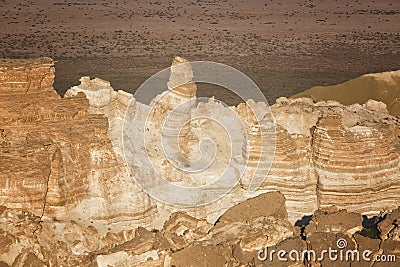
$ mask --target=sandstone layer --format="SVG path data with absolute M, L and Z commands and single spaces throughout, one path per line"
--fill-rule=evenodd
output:
M 1 88 L 0 94 L 1 108 L 0 128 L 2 133 L 0 175 L 1 192 L 0 203 L 12 208 L 22 209 L 42 218 L 55 218 L 74 217 L 78 220 L 86 220 L 107 221 L 106 225 L 114 225 L 125 221 L 149 224 L 157 213 L 156 206 L 149 196 L 133 183 L 122 156 L 115 152 L 113 144 L 107 134 L 111 131 L 118 131 L 118 126 L 111 130 L 107 118 L 103 115 L 96 114 L 96 110 L 116 99 L 118 95 L 109 87 L 114 98 L 105 99 L 106 94 L 101 91 L 97 92 L 101 99 L 91 108 L 84 94 L 79 94 L 75 97 L 62 99 L 52 88 L 54 73 L 53 60 L 46 58 L 36 60 L 4 61 L 0 72 Z M 118 108 L 124 109 L 121 101 L 112 112 L 118 113 Z M 97 90 L 92 90 L 95 96 Z
M 24 208 L 36 215 L 60 218 L 68 214 L 76 213 L 87 220 L 101 221 L 107 225 L 136 225 L 160 227 L 170 213 L 181 209 L 152 198 L 135 183 L 139 179 L 147 179 L 156 173 L 172 183 L 187 186 L 199 186 L 211 183 L 222 173 L 226 172 L 238 181 L 227 196 L 202 207 L 183 209 L 194 217 L 214 223 L 226 209 L 250 197 L 269 191 L 281 191 L 285 196 L 290 220 L 294 222 L 322 207 L 333 205 L 362 213 L 377 214 L 382 210 L 397 208 L 399 204 L 399 157 L 398 120 L 385 112 L 384 104 L 370 101 L 364 106 L 357 105 L 345 106 L 333 101 L 315 103 L 309 99 L 280 99 L 269 109 L 265 104 L 249 101 L 236 107 L 226 107 L 213 100 L 195 106 L 195 84 L 191 82 L 192 73 L 189 65 L 183 58 L 176 58 L 168 86 L 169 90 L 158 96 L 149 106 L 138 102 L 129 94 L 122 91 L 115 92 L 107 81 L 82 77 L 81 84 L 70 89 L 62 100 L 52 89 L 54 70 L 51 59 L 4 62 L 2 69 L 2 144 L 3 158 L 1 182 L 2 188 L 1 203 L 13 208 Z M 199 143 L 206 138 L 211 139 L 216 149 L 212 164 L 199 173 L 186 171 L 181 165 L 195 166 L 192 159 L 199 156 Z M 233 116 L 239 118 L 243 126 L 234 134 L 214 123 L 228 121 Z M 249 180 L 257 169 L 265 179 L 256 192 L 248 192 Z M 129 154 L 124 146 L 124 125 L 132 125 L 129 129 L 137 133 L 130 140 Z M 262 154 L 262 138 L 274 137 L 274 151 Z M 267 120 L 257 122 L 255 113 L 265 117 L 272 110 L 275 124 L 273 129 Z M 162 138 L 176 141 L 171 148 L 179 154 L 167 155 Z M 147 137 L 142 147 L 138 141 L 140 136 Z M 134 167 L 125 164 L 130 156 Z M 272 166 L 264 165 L 268 160 L 272 161 Z M 240 172 L 243 165 L 247 167 L 244 172 Z M 148 133 L 142 132 L 145 126 Z M 225 187 L 220 183 L 217 187 Z
M 288 99 L 280 98 L 272 107 L 250 100 L 235 107 L 227 107 L 213 99 L 196 105 L 196 86 L 192 81 L 193 72 L 185 59 L 175 58 L 166 90 L 147 105 L 136 100 L 132 95 L 122 91 L 115 92 L 108 81 L 83 77 L 80 85 L 72 87 L 62 98 L 53 91 L 54 68 L 52 59 L 43 58 L 35 60 L 3 60 L 0 65 L 0 130 L 1 134 L 0 157 L 0 199 L 4 250 L 0 259 L 9 265 L 35 262 L 39 265 L 78 265 L 121 266 L 141 264 L 145 266 L 187 266 L 191 259 L 188 255 L 198 255 L 198 263 L 229 262 L 238 266 L 251 262 L 257 265 L 256 252 L 264 247 L 319 247 L 321 240 L 329 241 L 342 236 L 351 238 L 360 228 L 360 214 L 385 216 L 380 212 L 395 209 L 400 205 L 399 154 L 399 119 L 388 114 L 385 103 L 370 101 L 362 106 L 358 104 L 345 106 L 335 101 L 314 102 L 309 98 Z M 180 206 L 179 191 L 170 192 L 164 184 L 193 188 L 212 185 L 207 193 L 196 195 L 196 200 L 207 200 L 213 193 L 227 192 L 205 205 Z M 394 212 L 379 224 L 383 247 L 394 253 L 398 238 L 398 215 Z M 303 235 L 292 224 L 319 209 L 309 227 L 303 229 Z M 170 204 L 153 193 L 168 193 L 178 200 Z M 250 190 L 253 177 L 263 177 L 263 181 L 256 191 Z M 348 219 L 349 223 L 334 225 L 329 218 Z M 155 180 L 156 174 L 164 178 L 164 183 Z M 53 246 L 60 247 L 59 252 L 52 254 Z M 212 255 L 212 261 L 202 257 L 206 254 Z M 272 147 L 264 144 L 265 140 L 271 141 Z M 355 247 L 356 241 L 347 241 Z M 334 205 L 340 210 L 327 208 Z M 228 180 L 220 179 L 225 174 Z
M 262 195 L 244 202 L 227 211 L 215 226 L 203 220 L 197 219 L 181 212 L 172 214 L 171 218 L 165 223 L 161 231 L 150 231 L 141 227 L 115 232 L 108 231 L 104 233 L 94 225 L 84 225 L 80 222 L 75 220 L 61 221 L 41 221 L 40 217 L 28 212 L 19 211 L 0 206 L 0 235 L 2 236 L 0 250 L 0 263 L 4 266 L 155 266 L 223 266 L 226 261 L 233 266 L 253 262 L 260 248 L 273 245 L 287 238 L 299 234 L 287 219 L 284 196 L 277 192 Z M 271 206 L 264 206 L 265 202 L 273 203 Z
M 361 215 L 332 207 L 319 210 L 314 213 L 309 224 L 305 227 L 293 227 L 287 219 L 284 195 L 273 191 L 247 200 L 225 212 L 214 226 L 204 220 L 200 220 L 181 212 L 173 213 L 160 231 L 154 230 L 150 231 L 142 227 L 116 232 L 103 233 L 97 227 L 72 220 L 64 221 L 41 221 L 39 217 L 29 213 L 0 206 L 0 214 L 2 218 L 0 222 L 0 266 L 175 266 L 179 267 L 190 266 L 317 266 L 323 265 L 332 266 L 395 266 L 400 259 L 398 236 L 387 238 L 387 228 L 382 225 L 398 217 L 398 211 L 383 213 L 377 217 L 379 233 L 384 239 L 370 236 L 368 230 L 361 225 Z M 328 257 L 319 260 L 322 250 L 330 248 L 338 250 L 338 240 L 346 242 L 345 251 L 357 249 L 362 252 L 366 250 L 372 251 L 368 260 L 331 261 Z M 298 257 L 292 252 L 290 259 L 286 254 L 286 261 L 279 260 L 276 253 L 265 257 L 265 253 L 281 251 L 298 251 Z M 301 252 L 311 250 L 317 254 L 302 259 Z M 390 261 L 380 262 L 374 259 L 384 256 L 390 256 Z

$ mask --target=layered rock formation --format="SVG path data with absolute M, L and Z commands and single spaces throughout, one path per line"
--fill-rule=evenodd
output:
M 226 209 L 248 198 L 267 191 L 279 191 L 285 194 L 290 220 L 293 222 L 321 207 L 333 205 L 353 211 L 377 214 L 383 209 L 396 208 L 399 204 L 399 182 L 397 178 L 399 162 L 398 120 L 385 113 L 382 104 L 370 101 L 363 107 L 359 105 L 343 106 L 334 101 L 314 103 L 308 99 L 280 99 L 271 108 L 276 124 L 274 128 L 256 122 L 254 112 L 265 116 L 269 111 L 263 103 L 249 102 L 233 108 L 225 107 L 212 100 L 194 106 L 196 87 L 191 81 L 191 68 L 184 59 L 176 58 L 168 86 L 170 90 L 159 96 L 148 106 L 139 102 L 123 91 L 115 92 L 107 81 L 82 77 L 81 85 L 71 88 L 62 100 L 51 88 L 55 70 L 50 59 L 4 63 L 2 74 L 2 147 L 3 153 L 1 202 L 12 208 L 25 208 L 37 215 L 60 218 L 67 213 L 83 212 L 87 218 L 114 224 L 127 225 L 137 220 L 133 225 L 154 226 L 155 218 L 161 218 L 156 224 L 160 227 L 169 214 L 180 209 L 152 199 L 135 184 L 135 179 L 147 179 L 154 170 L 169 181 L 187 186 L 197 186 L 210 183 L 228 168 L 234 178 L 242 164 L 248 165 L 246 171 L 228 196 L 203 207 L 183 209 L 196 218 L 205 218 L 213 224 Z M 193 167 L 191 160 L 199 156 L 199 142 L 206 138 L 211 139 L 216 147 L 216 155 L 211 165 L 199 174 L 182 170 L 174 162 L 183 163 L 179 158 L 170 158 L 166 155 L 161 138 L 174 141 L 179 157 L 184 157 L 189 167 Z M 126 165 L 123 144 L 123 124 L 131 124 L 138 135 L 143 135 L 142 124 L 147 123 L 146 150 L 131 139 L 132 157 L 136 167 L 131 171 Z M 234 136 L 213 122 L 227 120 L 236 115 L 245 125 Z M 266 179 L 255 193 L 247 192 L 249 181 L 257 168 Z M 261 154 L 261 135 L 275 135 L 275 152 Z M 139 153 L 147 155 L 153 166 L 140 161 Z M 249 146 L 240 138 L 241 134 L 247 134 Z M 271 169 L 263 164 L 273 158 Z M 165 120 L 172 114 L 173 120 Z M 164 120 L 166 124 L 161 130 Z
M 319 179 L 318 194 L 320 207 L 334 204 L 340 207 L 345 207 L 360 212 L 377 211 L 376 207 L 388 207 L 395 208 L 399 200 L 399 143 L 398 136 L 399 132 L 397 126 L 393 124 L 387 124 L 371 121 L 356 124 L 346 125 L 342 123 L 343 117 L 339 116 L 330 116 L 319 119 L 314 130 L 312 143 L 313 159 Z
M 399 180 L 395 177 L 398 175 L 399 157 L 398 119 L 384 113 L 367 109 L 359 105 L 344 106 L 334 101 L 313 103 L 308 99 L 281 99 L 271 107 L 277 123 L 282 125 L 298 142 L 305 141 L 306 158 L 311 166 L 312 171 L 308 177 L 313 177 L 316 186 L 317 206 L 320 207 L 333 205 L 350 210 L 364 213 L 377 214 L 382 210 L 396 208 L 399 204 Z M 307 163 L 300 165 L 306 167 Z M 287 205 L 290 211 L 290 204 Z M 288 199 L 292 198 L 288 194 Z
M 120 224 L 124 225 L 124 218 L 129 218 L 127 223 L 136 221 L 135 225 L 143 223 L 148 224 L 152 222 L 157 211 L 155 206 L 149 196 L 133 183 L 122 156 L 114 151 L 114 147 L 107 134 L 110 131 L 118 131 L 118 127 L 110 128 L 106 117 L 96 114 L 96 110 L 118 98 L 115 92 L 114 98 L 106 99 L 102 91 L 92 90 L 94 96 L 97 94 L 101 99 L 89 109 L 90 105 L 84 94 L 79 94 L 75 97 L 62 99 L 53 89 L 54 69 L 52 60 L 46 58 L 37 60 L 4 61 L 0 72 L 1 88 L 0 94 L 1 108 L 0 128 L 2 133 L 0 175 L 1 192 L 0 203 L 12 208 L 24 209 L 40 217 L 60 219 L 74 217 L 80 220 L 96 220 L 100 222 L 107 219 L 108 225 Z M 115 102 L 117 107 L 122 106 L 123 101 Z M 118 109 L 112 111 L 118 114 Z M 126 96 L 122 93 L 122 99 Z
M 65 221 L 40 221 L 40 218 L 30 213 L 18 211 L 0 206 L 0 234 L 2 238 L 0 242 L 0 263 L 6 266 L 117 266 L 208 266 L 216 265 L 221 267 L 225 261 L 236 266 L 254 261 L 258 251 L 261 247 L 274 245 L 286 238 L 298 234 L 294 228 L 287 219 L 284 196 L 278 193 L 269 193 L 248 200 L 229 210 L 222 216 L 220 221 L 214 226 L 203 220 L 199 220 L 183 213 L 174 213 L 164 225 L 162 231 L 150 231 L 140 227 L 136 229 L 104 233 L 93 225 L 85 226 L 81 223 L 73 220 Z M 273 205 L 264 206 L 265 201 Z
M 196 105 L 196 86 L 192 81 L 192 70 L 184 59 L 175 58 L 166 91 L 148 105 L 135 100 L 132 95 L 122 91 L 115 92 L 108 81 L 83 77 L 80 85 L 70 88 L 63 99 L 53 91 L 54 68 L 52 59 L 2 61 L 0 65 L 0 130 L 1 134 L 0 157 L 0 177 L 1 233 L 4 237 L 0 259 L 9 265 L 30 262 L 51 265 L 78 265 L 121 266 L 141 264 L 147 266 L 186 266 L 194 254 L 199 257 L 199 264 L 206 261 L 205 252 L 216 262 L 229 262 L 233 264 L 263 264 L 255 259 L 257 250 L 266 246 L 274 249 L 305 246 L 320 247 L 320 240 L 332 240 L 340 235 L 349 238 L 360 229 L 360 215 L 353 212 L 383 216 L 380 211 L 396 209 L 400 205 L 399 154 L 399 120 L 388 113 L 383 103 L 370 101 L 363 105 L 344 106 L 334 101 L 314 103 L 310 98 L 289 99 L 281 98 L 271 107 L 250 100 L 235 107 L 227 107 L 212 99 Z M 213 190 L 227 193 L 205 205 L 184 207 L 158 199 L 141 182 L 165 193 L 166 189 L 152 179 L 158 174 L 170 184 L 194 188 L 214 184 L 212 190 L 197 199 L 207 199 Z M 396 211 L 382 221 L 379 227 L 383 246 L 394 253 L 398 238 L 398 217 Z M 313 222 L 301 232 L 291 225 L 305 215 L 313 214 L 319 207 L 324 209 L 314 214 Z M 249 190 L 254 175 L 265 179 L 255 192 Z M 235 182 L 232 187 L 218 180 L 223 173 Z M 210 164 L 198 160 L 211 147 L 215 153 L 206 157 Z M 336 221 L 347 217 L 350 223 L 330 224 L 332 217 Z M 366 240 L 358 236 L 348 244 L 356 245 Z M 348 211 L 325 209 L 332 205 Z M 150 231 L 137 227 L 157 228 L 162 231 Z M 240 122 L 240 127 L 229 125 L 234 120 Z M 52 253 L 53 246 L 57 246 L 60 252 Z M 274 141 L 263 147 L 263 140 Z M 207 139 L 212 142 L 202 146 L 202 141 Z M 276 193 L 263 194 L 272 191 L 280 191 L 283 195 Z M 275 122 L 271 125 L 271 111 Z M 301 238 L 310 240 L 308 245 Z

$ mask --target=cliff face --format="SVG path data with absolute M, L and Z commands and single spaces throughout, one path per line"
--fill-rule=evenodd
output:
M 344 106 L 334 101 L 313 103 L 308 99 L 287 99 L 281 98 L 271 108 L 275 116 L 277 124 L 281 124 L 290 134 L 297 144 L 291 146 L 300 151 L 305 151 L 302 157 L 305 162 L 300 169 L 310 168 L 310 171 L 302 175 L 294 175 L 294 179 L 289 179 L 289 183 L 294 181 L 301 177 L 306 178 L 314 184 L 310 187 L 316 190 L 316 206 L 321 207 L 333 205 L 353 211 L 372 214 L 379 213 L 379 209 L 394 208 L 399 205 L 399 188 L 400 184 L 397 178 L 399 174 L 399 136 L 398 119 L 389 115 L 381 109 L 377 112 L 376 103 L 370 102 L 362 106 L 358 104 L 348 106 Z M 287 194 L 288 201 L 292 200 L 291 194 Z M 302 144 L 302 148 L 298 144 Z
M 327 206 L 333 203 L 340 207 L 348 207 L 353 211 L 362 212 L 377 211 L 376 207 L 394 207 L 399 204 L 399 189 L 400 185 L 398 177 L 399 173 L 399 132 L 396 125 L 373 121 L 361 115 L 359 119 L 364 119 L 363 123 L 350 124 L 346 126 L 342 121 L 347 121 L 343 115 L 322 118 L 318 122 L 314 131 L 312 148 L 313 154 L 313 159 L 319 179 L 317 192 L 320 206 Z M 363 112 L 359 110 L 357 114 Z
M 171 90 L 177 82 L 191 82 L 191 69 L 174 69 L 169 82 L 170 92 L 159 96 L 149 106 L 136 101 L 131 95 L 122 91 L 115 92 L 108 82 L 98 79 L 81 78 L 81 85 L 71 88 L 62 100 L 53 90 L 54 67 L 50 59 L 3 61 L 1 71 L 1 105 L 2 113 L 0 129 L 2 133 L 1 154 L 2 158 L 0 182 L 2 189 L 0 202 L 11 208 L 23 208 L 38 216 L 62 218 L 76 215 L 87 221 L 94 221 L 112 227 L 141 225 L 160 228 L 171 212 L 183 210 L 198 218 L 205 218 L 213 224 L 225 210 L 250 197 L 269 191 L 281 191 L 285 196 L 290 220 L 293 222 L 321 207 L 333 205 L 353 211 L 375 214 L 384 209 L 396 208 L 399 204 L 399 144 L 397 119 L 387 114 L 383 104 L 371 101 L 363 106 L 358 105 L 344 106 L 334 101 L 313 103 L 310 99 L 279 99 L 271 108 L 276 127 L 272 128 L 265 122 L 265 131 L 260 131 L 252 111 L 265 116 L 270 110 L 264 105 L 253 101 L 231 108 L 225 107 L 213 101 L 194 106 L 196 88 L 194 83 Z M 227 170 L 239 181 L 229 194 L 205 206 L 194 208 L 177 207 L 152 198 L 134 181 L 154 176 L 154 170 L 173 183 L 189 186 L 200 186 L 208 183 Z M 180 171 L 164 154 L 163 145 L 160 141 L 161 135 L 172 140 L 177 139 L 176 148 L 189 158 L 198 158 L 198 142 L 209 137 L 216 146 L 216 155 L 212 164 L 201 173 Z M 149 128 L 144 150 L 135 140 L 131 140 L 133 168 L 127 168 L 123 145 L 124 123 L 139 135 L 143 135 L 142 126 L 149 112 L 150 120 L 146 122 Z M 237 116 L 245 124 L 236 134 L 230 136 L 213 121 L 230 120 L 230 116 Z M 266 178 L 256 192 L 248 192 L 249 179 L 258 167 Z M 274 135 L 275 148 L 273 153 L 261 155 L 261 134 L 268 137 Z M 190 103 L 178 111 L 172 125 L 165 124 L 166 131 L 160 128 L 174 107 L 186 102 Z M 152 166 L 143 161 L 143 152 L 150 157 Z M 242 164 L 248 164 L 241 178 L 238 174 Z M 241 139 L 242 134 L 248 134 L 248 147 Z M 173 130 L 176 125 L 185 126 L 178 132 Z M 186 62 L 178 57 L 174 65 Z M 182 125 L 192 117 L 190 124 Z M 271 160 L 273 165 L 264 164 Z M 229 158 L 235 158 L 235 164 Z
M 233 245 L 237 250 L 226 256 L 223 251 L 214 256 L 222 261 L 234 252 L 237 261 L 248 262 L 249 252 L 266 245 L 275 246 L 279 241 L 296 235 L 291 224 L 318 209 L 333 205 L 354 212 L 377 215 L 383 210 L 394 209 L 400 205 L 399 132 L 399 120 L 388 113 L 384 104 L 370 100 L 364 105 L 345 106 L 333 101 L 315 103 L 309 98 L 290 99 L 282 98 L 269 108 L 263 103 L 247 102 L 234 107 L 226 107 L 213 100 L 195 105 L 196 84 L 191 83 L 191 69 L 173 69 L 168 85 L 169 91 L 159 95 L 149 106 L 136 101 L 131 94 L 121 91 L 115 92 L 107 81 L 83 77 L 79 86 L 72 87 L 62 100 L 53 89 L 54 69 L 52 59 L 2 61 L 0 65 L 0 130 L 1 134 L 0 155 L 0 205 L 4 205 L 0 212 L 15 224 L 23 220 L 28 230 L 32 228 L 35 233 L 23 233 L 30 240 L 11 248 L 14 236 L 22 235 L 16 229 L 4 226 L 5 232 L 0 232 L 10 240 L 3 258 L 8 264 L 29 259 L 42 261 L 63 262 L 60 258 L 67 257 L 70 264 L 93 261 L 85 252 L 96 251 L 96 260 L 101 266 L 111 262 L 136 264 L 152 257 L 155 265 L 164 262 L 186 264 L 187 256 L 197 251 L 211 252 L 213 247 L 235 237 L 238 242 Z M 137 181 L 145 180 L 160 192 L 166 189 L 152 182 L 156 171 L 171 184 L 196 187 L 212 183 L 223 173 L 238 181 L 232 188 L 225 188 L 225 184 L 218 182 L 213 190 L 228 189 L 226 194 L 210 203 L 194 207 L 180 207 L 151 197 Z M 184 170 L 196 167 L 192 160 L 201 156 L 199 143 L 206 138 L 213 141 L 215 156 L 209 166 L 200 172 Z M 168 158 L 163 148 L 162 137 L 176 142 L 172 148 L 180 151 L 187 161 L 180 167 L 174 163 L 182 163 L 178 154 Z M 254 216 L 252 208 L 261 213 L 274 198 L 286 212 L 264 210 L 267 216 Z M 62 248 L 56 259 L 51 256 L 51 243 L 59 240 L 72 249 Z M 253 175 L 263 176 L 264 180 L 255 193 L 248 190 Z M 382 234 L 394 239 L 399 228 L 381 224 Z M 262 138 L 273 141 L 273 152 L 263 154 Z M 155 233 L 131 230 L 137 226 L 164 229 Z M 235 127 L 233 135 L 228 131 L 233 119 L 238 117 L 243 127 Z M 266 198 L 263 192 L 280 191 L 283 195 L 273 194 Z M 288 244 L 305 245 L 301 240 L 293 239 Z M 37 246 L 32 255 L 23 251 L 32 246 Z M 184 59 L 176 58 L 173 66 L 184 63 Z M 127 129 L 132 130 L 129 141 L 124 136 Z M 164 123 L 171 112 L 175 115 L 172 121 Z M 174 84 L 181 81 L 190 83 L 174 88 Z M 258 124 L 253 114 L 265 118 Z M 144 143 L 136 142 L 145 134 L 147 138 Z M 271 111 L 274 118 L 274 126 L 268 119 Z M 68 258 L 69 253 L 86 257 Z M 215 122 L 229 122 L 225 128 Z M 19 253 L 9 254 L 13 250 L 19 251 L 22 258 L 16 258 Z M 171 255 L 167 252 L 172 250 L 181 251 Z M 177 113 L 173 108 L 183 104 Z M 258 196 L 257 201 L 246 200 Z M 196 242 L 201 239 L 201 248 Z M 121 247 L 110 249 L 116 244 Z
M 1 187 L 0 202 L 8 207 L 27 210 L 38 216 L 48 218 L 54 217 L 59 218 L 77 216 L 83 220 L 90 218 L 100 221 L 107 220 L 110 224 L 116 217 L 119 222 L 126 216 L 134 221 L 149 223 L 154 219 L 150 217 L 156 214 L 155 206 L 147 195 L 133 184 L 122 158 L 114 152 L 112 143 L 107 135 L 109 124 L 105 116 L 96 114 L 89 109 L 89 102 L 83 93 L 71 98 L 61 99 L 52 87 L 54 76 L 53 60 L 45 58 L 40 60 L 3 61 L 0 74 L 1 88 L 0 94 L 1 110 L 0 127 L 2 135 L 1 146 L 0 183 Z M 125 191 L 120 188 L 130 189 Z
M 172 214 L 161 231 L 149 231 L 142 227 L 115 232 L 111 231 L 104 232 L 91 224 L 87 226 L 83 225 L 81 221 L 72 219 L 63 221 L 46 220 L 40 222 L 40 218 L 28 212 L 23 212 L 0 206 L 0 246 L 0 265 L 5 266 L 138 266 L 212 266 L 216 264 L 220 266 L 227 262 L 234 266 L 254 262 L 258 250 L 266 246 L 272 246 L 286 238 L 296 235 L 297 231 L 287 219 L 284 196 L 276 191 L 250 199 L 228 210 L 215 226 L 204 220 L 197 219 L 181 212 Z M 264 205 L 265 201 L 272 204 L 268 206 Z
M 285 196 L 290 220 L 294 222 L 304 215 L 310 214 L 320 207 L 333 205 L 362 213 L 377 214 L 382 210 L 396 208 L 400 203 L 399 194 L 400 184 L 396 177 L 399 173 L 399 153 L 398 122 L 396 118 L 388 115 L 385 104 L 369 100 L 364 106 L 358 105 L 345 106 L 333 101 L 315 103 L 309 99 L 291 99 L 281 98 L 270 109 L 274 117 L 276 127 L 269 127 L 267 121 L 258 124 L 254 119 L 253 111 L 264 116 L 270 111 L 265 105 L 251 101 L 232 108 L 225 107 L 212 100 L 200 104 L 196 107 L 191 104 L 184 112 L 180 111 L 178 119 L 173 121 L 178 126 L 179 120 L 186 121 L 191 118 L 190 127 L 172 135 L 172 139 L 177 138 L 184 145 L 175 147 L 190 156 L 198 155 L 198 142 L 209 137 L 216 146 L 216 154 L 213 164 L 199 175 L 183 172 L 167 160 L 160 140 L 162 129 L 157 127 L 165 122 L 168 113 L 194 95 L 195 87 L 189 87 L 183 91 L 191 94 L 162 94 L 149 107 L 132 99 L 130 106 L 129 119 L 125 118 L 125 124 L 142 125 L 146 119 L 145 112 L 151 112 L 148 137 L 146 150 L 153 164 L 150 168 L 143 163 L 134 172 L 135 177 L 141 179 L 153 171 L 154 166 L 160 174 L 171 182 L 188 186 L 198 186 L 213 180 L 225 170 L 233 169 L 232 177 L 240 180 L 228 195 L 208 205 L 195 208 L 180 208 L 156 201 L 160 214 L 167 214 L 173 211 L 183 210 L 198 218 L 205 218 L 212 223 L 228 208 L 252 196 L 269 191 L 281 191 Z M 102 86 L 109 87 L 104 81 L 85 78 L 80 85 L 69 90 L 65 96 L 75 95 L 79 92 L 84 92 L 89 99 L 92 108 L 98 105 L 96 100 L 108 94 L 118 94 L 110 90 L 102 91 Z M 226 131 L 213 122 L 236 116 L 243 122 L 243 129 L 237 129 L 241 134 L 231 134 L 228 138 Z M 248 193 L 249 181 L 257 168 L 266 178 L 256 192 Z M 269 140 L 269 135 L 274 135 L 274 152 L 261 156 L 261 133 Z M 122 127 L 107 115 L 110 122 L 109 132 L 117 132 L 119 135 L 109 134 L 116 150 L 122 144 L 120 132 L 114 129 Z M 190 82 L 191 71 L 185 70 L 180 75 L 175 71 L 169 80 Z M 137 162 L 142 152 L 133 141 L 132 146 L 139 156 L 132 160 Z M 241 177 L 236 177 L 240 171 L 240 164 L 246 164 L 247 168 Z M 249 139 L 246 145 L 240 136 L 246 133 Z M 238 164 L 230 163 L 229 158 L 240 159 Z M 258 127 L 264 127 L 265 131 L 260 131 Z M 273 159 L 272 165 L 266 164 Z M 122 120 L 122 112 L 118 120 Z

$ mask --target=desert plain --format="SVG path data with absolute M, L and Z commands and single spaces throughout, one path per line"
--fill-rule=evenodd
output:
M 290 96 L 314 86 L 334 85 L 367 73 L 387 71 L 400 69 L 399 57 L 400 49 L 400 2 L 385 0 L 349 1 L 344 0 L 328 1 L 299 1 L 283 0 L 275 1 L 241 0 L 226 1 L 202 0 L 185 1 L 181 0 L 165 1 L 117 1 L 111 0 L 67 1 L 59 0 L 19 1 L 5 0 L 0 2 L 0 16 L 2 28 L 0 32 L 0 56 L 4 58 L 26 58 L 49 56 L 56 60 L 57 73 L 54 87 L 61 95 L 73 85 L 77 85 L 81 76 L 100 77 L 111 82 L 114 89 L 133 93 L 147 78 L 161 70 L 170 66 L 171 58 L 178 55 L 191 60 L 213 61 L 227 64 L 240 70 L 253 79 L 262 90 L 271 104 L 280 96 Z M 216 90 L 206 85 L 199 85 L 198 95 L 214 96 L 228 104 L 236 104 L 242 100 L 222 89 Z

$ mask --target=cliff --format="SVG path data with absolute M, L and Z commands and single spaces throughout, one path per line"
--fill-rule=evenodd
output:
M 386 113 L 379 103 L 369 101 L 365 106 L 355 105 L 345 106 L 333 101 L 315 103 L 308 99 L 280 99 L 271 107 L 250 101 L 237 107 L 225 107 L 212 100 L 194 106 L 195 84 L 182 86 L 172 90 L 174 83 L 191 81 L 191 69 L 176 69 L 171 76 L 168 90 L 148 106 L 137 101 L 129 94 L 122 91 L 115 92 L 108 82 L 98 79 L 81 78 L 81 85 L 71 88 L 62 100 L 53 90 L 54 68 L 50 59 L 45 59 L 3 62 L 1 77 L 2 128 L 1 202 L 11 208 L 23 208 L 39 216 L 62 218 L 74 213 L 82 214 L 83 219 L 121 226 L 136 225 L 159 227 L 172 211 L 185 210 L 194 216 L 214 223 L 226 209 L 248 198 L 267 191 L 280 191 L 286 196 L 289 218 L 293 222 L 323 206 L 335 205 L 353 211 L 375 214 L 386 209 L 396 208 L 399 204 L 399 169 L 398 120 Z M 134 182 L 157 174 L 173 183 L 189 186 L 206 184 L 228 169 L 238 182 L 228 195 L 197 209 L 171 206 L 151 197 Z M 171 160 L 165 153 L 165 144 L 178 139 L 173 151 L 183 149 L 183 157 L 198 157 L 198 143 L 207 137 L 217 146 L 213 163 L 200 173 L 189 172 L 174 164 L 179 158 Z M 218 122 L 234 116 L 242 120 L 245 126 L 234 135 L 219 127 Z M 261 159 L 261 134 L 275 142 L 272 161 L 268 166 L 268 157 Z M 267 130 L 261 131 L 253 113 L 267 114 L 271 110 L 277 127 L 262 126 Z M 248 183 L 257 168 L 266 178 L 256 192 L 248 193 Z M 140 135 L 146 137 L 145 150 L 139 145 Z M 127 130 L 135 132 L 136 136 L 125 139 Z M 242 134 L 248 134 L 248 147 L 241 138 Z M 144 135 L 141 128 L 145 122 L 148 132 Z M 168 114 L 175 114 L 174 120 L 167 120 Z M 187 61 L 180 59 L 174 65 L 178 65 Z M 246 170 L 241 172 L 241 165 L 246 164 Z M 145 159 L 150 158 L 151 167 Z M 130 148 L 132 155 L 125 153 Z M 181 107 L 175 112 L 174 107 Z
M 106 116 L 91 112 L 89 102 L 83 93 L 73 98 L 62 99 L 52 88 L 54 73 L 53 60 L 46 58 L 35 60 L 27 60 L 3 61 L 0 75 L 1 87 L 0 95 L 1 109 L 0 128 L 2 133 L 1 148 L 0 181 L 1 188 L 0 203 L 12 208 L 22 209 L 42 218 L 78 217 L 82 220 L 91 218 L 98 221 L 107 220 L 110 225 L 116 217 L 118 223 L 128 218 L 138 222 L 151 223 L 156 212 L 156 206 L 144 192 L 129 179 L 129 172 L 125 166 L 123 158 L 114 152 L 112 143 L 107 135 L 109 124 Z
M 193 73 L 188 62 L 181 58 L 175 58 L 166 91 L 159 95 L 148 105 L 139 102 L 132 95 L 122 91 L 115 92 L 108 81 L 83 77 L 80 85 L 73 87 L 61 98 L 53 90 L 54 68 L 52 59 L 43 58 L 34 60 L 2 60 L 0 67 L 0 129 L 1 135 L 0 158 L 0 202 L 3 221 L 1 233 L 6 239 L 0 259 L 10 265 L 16 262 L 22 265 L 28 259 L 43 264 L 88 264 L 94 260 L 101 266 L 145 263 L 151 257 L 151 266 L 163 263 L 178 266 L 187 265 L 188 255 L 195 253 L 216 253 L 215 257 L 222 262 L 234 254 L 236 261 L 249 262 L 253 257 L 248 255 L 265 246 L 278 246 L 279 241 L 299 235 L 292 224 L 319 209 L 333 206 L 360 214 L 379 215 L 384 210 L 394 210 L 400 205 L 399 156 L 399 119 L 388 114 L 383 102 L 370 101 L 363 105 L 343 105 L 335 101 L 313 102 L 310 98 L 280 99 L 272 106 L 250 100 L 235 107 L 227 107 L 212 99 L 196 105 L 196 84 L 192 82 Z M 199 191 L 194 200 L 202 205 L 187 205 L 187 198 L 173 188 L 204 188 L 209 191 Z M 382 236 L 393 239 L 399 228 L 382 225 Z M 249 190 L 254 177 L 263 177 L 263 181 L 256 191 Z M 58 243 L 59 253 L 52 255 L 52 244 Z M 12 245 L 16 236 L 23 236 L 25 241 Z M 289 242 L 303 247 L 304 242 L 295 238 Z M 269 203 L 277 203 L 276 210 L 269 210 Z M 18 224 L 24 224 L 24 230 L 14 228 Z M 162 230 L 150 232 L 140 227 Z M 236 238 L 234 245 L 227 241 Z M 221 251 L 213 250 L 218 245 Z

